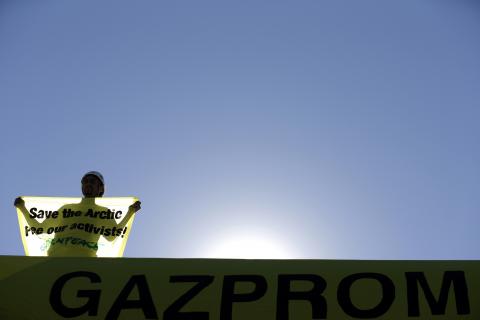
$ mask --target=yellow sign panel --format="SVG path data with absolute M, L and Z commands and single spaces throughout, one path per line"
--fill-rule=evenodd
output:
M 78 198 L 55 197 L 21 197 L 21 201 L 17 206 L 17 212 L 21 236 L 26 255 L 33 256 L 44 256 L 121 257 L 123 253 L 133 223 L 134 209 L 130 206 L 139 199 L 132 197 Z
M 239 320 L 386 319 L 396 320 L 413 319 L 480 319 L 480 261 L 354 261 L 314 260 L 232 260 L 210 259 L 141 259 L 14 257 L 2 256 L 0 260 L 0 319 L 92 319 Z

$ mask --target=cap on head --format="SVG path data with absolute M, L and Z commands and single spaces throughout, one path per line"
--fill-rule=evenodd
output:
M 103 185 L 105 185 L 104 179 L 102 174 L 100 172 L 96 171 L 90 171 L 86 173 L 82 178 L 82 179 L 89 175 L 95 176 L 96 177 L 100 180 Z

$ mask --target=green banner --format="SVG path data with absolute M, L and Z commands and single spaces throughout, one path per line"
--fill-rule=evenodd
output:
M 23 196 L 17 206 L 17 213 L 21 237 L 26 256 L 51 256 L 102 257 L 122 257 L 131 230 L 135 212 L 131 206 L 139 199 L 132 197 L 73 198 L 61 197 L 35 197 Z
M 110 319 L 221 320 L 258 320 L 367 319 L 480 319 L 480 261 L 386 261 L 310 260 L 239 260 L 205 259 L 64 258 L 0 256 L 0 319 Z

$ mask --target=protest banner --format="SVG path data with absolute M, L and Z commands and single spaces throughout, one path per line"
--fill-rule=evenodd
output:
M 23 201 L 21 205 L 17 206 L 17 212 L 21 236 L 26 256 L 72 256 L 95 257 L 122 257 L 133 223 L 134 211 L 129 207 L 139 199 L 132 197 L 79 198 L 54 197 L 20 197 Z
M 480 320 L 480 261 L 360 261 L 338 260 L 234 260 L 212 259 L 154 259 L 135 258 L 114 259 L 27 257 L 0 256 L 0 319 L 97 319 L 232 320 L 296 320 L 333 319 L 337 320 L 364 319 L 404 320 L 409 319 Z

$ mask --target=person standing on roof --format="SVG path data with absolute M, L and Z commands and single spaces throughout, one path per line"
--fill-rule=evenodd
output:
M 87 233 L 82 230 L 76 229 L 68 229 L 60 233 L 56 234 L 50 244 L 48 251 L 48 256 L 82 256 L 95 257 L 98 249 L 98 242 L 101 235 L 93 233 Z M 108 208 L 102 207 L 95 203 L 95 198 L 102 197 L 105 190 L 105 183 L 102 173 L 95 171 L 89 171 L 81 178 L 81 187 L 84 198 L 78 203 L 68 204 L 60 208 L 57 212 L 62 212 L 65 210 L 78 211 L 86 207 L 98 212 L 108 211 Z M 138 212 L 141 208 L 141 202 L 137 201 L 130 206 L 128 211 L 118 224 L 114 218 L 104 222 L 104 226 L 109 227 L 123 228 L 134 213 Z M 82 216 L 65 218 L 61 214 L 59 217 L 59 225 L 66 224 L 80 223 L 83 224 L 92 218 Z M 18 208 L 28 218 L 29 214 L 24 201 L 20 196 L 14 200 L 14 206 Z M 32 227 L 41 227 L 41 223 L 34 219 L 27 219 Z M 115 240 L 115 235 L 105 236 L 103 237 L 109 241 Z

